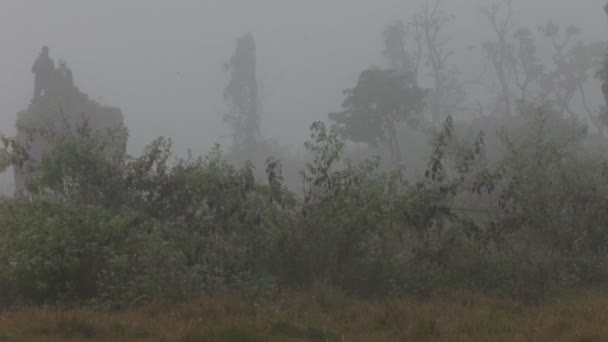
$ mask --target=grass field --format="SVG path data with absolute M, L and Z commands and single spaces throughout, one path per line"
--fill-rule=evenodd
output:
M 29 307 L 0 313 L 0 341 L 52 341 L 75 340 L 120 341 L 578 341 L 583 342 L 608 341 L 608 291 L 595 290 L 566 296 L 532 304 L 461 293 L 444 294 L 430 299 L 393 299 L 370 301 L 354 299 L 327 288 L 318 288 L 312 291 L 299 292 L 261 301 L 234 295 L 218 295 L 211 298 L 202 297 L 189 303 L 177 305 L 154 303 L 138 309 L 116 312 L 99 312 L 81 309 L 63 310 Z

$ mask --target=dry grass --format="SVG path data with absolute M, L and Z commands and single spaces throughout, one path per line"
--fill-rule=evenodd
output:
M 351 298 L 329 288 L 321 286 L 310 291 L 293 293 L 274 300 L 256 301 L 229 295 L 200 298 L 190 303 L 175 305 L 156 303 L 134 310 L 109 313 L 89 310 L 52 310 L 41 308 L 25 308 L 0 314 L 0 341 L 62 341 L 66 339 L 108 341 L 582 341 L 608 341 L 608 292 L 598 290 L 568 296 L 539 304 L 529 305 L 507 300 L 460 293 L 447 294 L 426 300 L 398 299 L 383 301 L 364 301 Z

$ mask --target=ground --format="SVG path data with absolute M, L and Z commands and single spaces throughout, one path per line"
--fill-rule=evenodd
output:
M 74 340 L 117 341 L 574 341 L 587 342 L 608 340 L 608 291 L 594 290 L 553 297 L 533 304 L 502 298 L 495 298 L 467 293 L 446 293 L 429 299 L 393 298 L 370 300 L 357 299 L 329 289 L 301 291 L 262 300 L 240 295 L 225 294 L 199 298 L 190 302 L 177 305 L 157 302 L 136 309 L 114 312 L 102 312 L 89 309 L 51 309 L 39 307 L 26 307 L 0 313 L 0 341 L 55 341 Z

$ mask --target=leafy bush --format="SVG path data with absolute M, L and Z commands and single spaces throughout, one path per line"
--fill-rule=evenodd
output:
M 355 163 L 346 158 L 344 146 L 335 129 L 315 122 L 307 148 L 313 158 L 302 171 L 303 191 L 301 197 L 284 186 L 280 160 L 268 159 L 266 166 L 267 181 L 257 179 L 251 162 L 238 169 L 226 162 L 218 146 L 207 157 L 172 158 L 171 141 L 159 137 L 139 157 L 133 157 L 112 150 L 87 129 L 52 140 L 52 149 L 38 165 L 28 196 L 0 199 L 0 304 L 31 303 L 87 304 L 109 308 L 133 304 L 160 297 L 178 300 L 206 291 L 238 288 L 253 296 L 271 296 L 285 286 L 313 286 L 317 284 L 374 297 L 390 293 L 426 295 L 449 287 L 498 292 L 533 299 L 564 287 L 595 285 L 607 281 L 608 241 L 608 169 L 602 143 L 592 146 L 584 125 L 562 118 L 546 106 L 522 107 L 518 130 L 502 133 L 506 153 L 491 160 L 486 159 L 483 133 L 469 140 L 459 138 L 450 117 L 433 137 L 426 175 L 419 179 L 408 178 L 404 169 L 382 170 L 378 158 Z M 2 156 L 5 166 L 18 161 L 19 148 L 7 140 Z

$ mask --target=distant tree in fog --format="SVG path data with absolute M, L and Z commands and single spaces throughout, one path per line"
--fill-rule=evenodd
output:
M 407 34 L 407 29 L 402 20 L 396 20 L 388 25 L 383 32 L 384 42 L 384 56 L 387 58 L 389 67 L 395 70 L 405 73 L 413 73 L 417 75 L 417 67 L 418 63 L 415 62 L 410 54 L 407 50 L 407 42 L 406 38 Z
M 252 146 L 260 140 L 260 108 L 258 94 L 258 86 L 256 72 L 256 45 L 254 35 L 249 33 L 237 40 L 236 50 L 230 60 L 225 64 L 225 69 L 229 74 L 229 81 L 224 91 L 224 97 L 226 101 L 231 107 L 229 112 L 224 115 L 224 120 L 231 124 L 233 137 L 234 148 L 239 149 L 248 146 Z
M 452 39 L 446 35 L 447 26 L 454 18 L 443 11 L 441 7 L 443 0 L 428 0 L 419 12 L 415 14 L 412 22 L 414 39 L 417 44 L 420 54 L 429 70 L 431 75 L 432 83 L 429 101 L 433 124 L 437 124 L 441 122 L 465 101 L 466 93 L 463 86 L 457 77 L 459 72 L 456 67 L 449 65 L 449 60 L 454 51 L 448 46 Z
M 514 114 L 513 106 L 515 102 L 525 104 L 532 102 L 550 104 L 562 115 L 573 117 L 587 115 L 589 122 L 602 132 L 604 124 L 600 121 L 599 111 L 589 103 L 586 92 L 586 84 L 591 78 L 592 73 L 600 67 L 603 54 L 607 44 L 600 42 L 586 43 L 580 38 L 581 30 L 574 26 L 569 26 L 564 29 L 551 19 L 537 29 L 551 50 L 550 61 L 543 61 L 538 52 L 538 45 L 533 31 L 525 27 L 516 28 L 512 0 L 501 0 L 496 3 L 483 8 L 482 12 L 490 24 L 496 40 L 486 41 L 483 45 L 485 56 L 491 65 L 500 89 L 495 112 L 507 116 Z
M 397 164 L 401 161 L 401 153 L 399 147 L 397 135 L 398 125 L 422 112 L 427 91 L 418 87 L 412 75 L 401 73 L 393 69 L 370 68 L 362 72 L 355 87 L 345 91 L 346 98 L 342 106 L 343 111 L 329 114 L 329 118 L 336 126 L 340 134 L 345 138 L 355 142 L 364 142 L 371 146 L 377 146 L 383 143 L 388 143 L 393 162 Z
M 550 21 L 540 29 L 550 41 L 553 51 L 552 57 L 553 67 L 546 75 L 542 83 L 542 87 L 545 97 L 554 102 L 561 113 L 574 117 L 578 114 L 576 110 L 572 108 L 572 102 L 578 94 L 582 104 L 582 111 L 586 112 L 591 122 L 597 126 L 602 125 L 596 112 L 588 103 L 585 91 L 585 84 L 590 79 L 594 70 L 598 70 L 601 66 L 606 44 L 602 42 L 594 43 L 585 43 L 580 39 L 575 41 L 574 38 L 580 35 L 581 31 L 578 27 L 570 26 L 563 30 L 558 25 Z
M 530 29 L 522 27 L 516 30 L 514 34 L 516 50 L 509 60 L 512 70 L 516 86 L 518 87 L 520 100 L 525 104 L 529 99 L 532 86 L 536 84 L 544 77 L 545 67 L 537 54 L 537 45 L 532 32 Z
M 605 53 L 603 61 L 601 67 L 596 74 L 596 78 L 601 82 L 601 89 L 604 99 L 604 104 L 601 109 L 598 117 L 599 121 L 602 125 L 601 128 L 601 132 L 604 133 L 605 128 L 608 127 L 608 53 Z M 608 3 L 606 6 L 608 15 Z
M 513 64 L 514 56 L 514 45 L 511 39 L 514 29 L 512 0 L 502 0 L 502 2 L 492 4 L 486 7 L 482 8 L 482 12 L 490 24 L 493 32 L 496 36 L 496 40 L 492 41 L 486 41 L 483 46 L 486 56 L 493 68 L 500 86 L 500 95 L 498 101 L 499 107 L 499 113 L 508 116 L 513 116 L 511 89 L 510 87 L 512 75 L 512 69 L 509 67 Z

